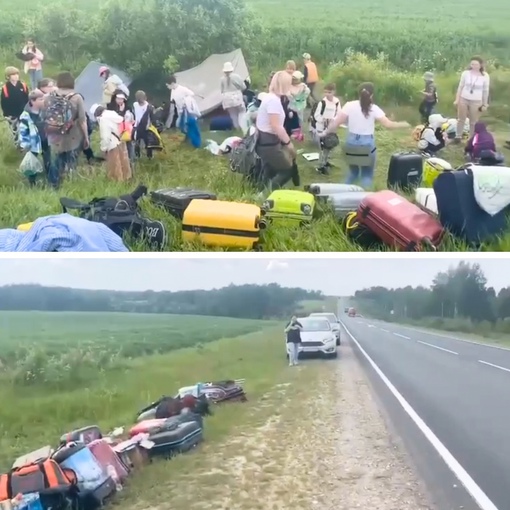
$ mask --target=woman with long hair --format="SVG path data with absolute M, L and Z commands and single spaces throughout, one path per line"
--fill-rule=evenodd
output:
M 324 137 L 336 131 L 340 125 L 347 125 L 348 131 L 345 144 L 346 148 L 354 147 L 364 154 L 366 149 L 366 156 L 371 163 L 362 165 L 349 164 L 349 175 L 347 179 L 347 184 L 352 184 L 361 179 L 361 185 L 367 189 L 373 185 L 376 157 L 375 128 L 376 122 L 389 129 L 407 128 L 411 125 L 407 122 L 398 122 L 390 120 L 379 106 L 374 103 L 374 84 L 366 82 L 360 85 L 358 92 L 358 100 L 347 102 L 326 130 L 319 136 Z
M 114 111 L 124 119 L 122 126 L 121 137 L 126 144 L 127 149 L 130 161 L 133 163 L 135 159 L 135 154 L 133 138 L 133 134 L 135 118 L 133 112 L 127 103 L 127 96 L 122 90 L 118 89 L 114 93 L 110 102 L 107 107 L 107 110 Z
M 34 40 L 28 39 L 22 50 L 22 54 L 28 57 L 32 55 L 32 58 L 24 62 L 24 72 L 28 75 L 30 83 L 30 89 L 33 90 L 37 89 L 38 82 L 43 79 L 42 63 L 44 59 L 44 55 L 35 44 Z
M 484 67 L 484 63 L 481 57 L 476 56 L 472 58 L 468 69 L 462 72 L 460 79 L 454 104 L 457 108 L 457 118 L 458 122 L 455 143 L 461 143 L 464 128 L 467 118 L 469 121 L 470 133 L 470 137 L 474 136 L 475 125 L 479 120 L 482 112 L 486 111 L 488 107 L 490 87 L 490 78 Z
M 261 159 L 270 182 L 271 189 L 280 189 L 292 178 L 296 152 L 290 137 L 285 128 L 286 115 L 282 102 L 282 98 L 286 98 L 290 92 L 292 78 L 290 74 L 285 71 L 278 71 L 273 77 L 267 94 L 263 97 L 257 114 L 256 125 L 258 136 L 256 151 Z

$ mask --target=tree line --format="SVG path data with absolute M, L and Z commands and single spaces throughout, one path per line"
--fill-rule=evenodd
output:
M 503 288 L 497 293 L 493 287 L 488 286 L 487 279 L 479 264 L 462 262 L 458 265 L 436 275 L 430 287 L 409 287 L 390 289 L 379 286 L 361 290 L 356 292 L 353 298 L 362 313 L 385 320 L 400 319 L 420 320 L 429 318 L 450 319 L 464 319 L 476 323 L 486 322 L 493 325 L 500 321 L 507 321 L 510 317 L 510 287 Z
M 198 290 L 171 292 L 167 291 L 148 291 L 140 292 L 132 291 L 88 290 L 59 287 L 48 287 L 37 285 L 13 285 L 0 287 L 0 310 L 9 311 L 29 311 L 33 310 L 59 312 L 114 312 L 203 315 L 253 319 L 266 319 L 287 317 L 293 314 L 300 301 L 323 299 L 323 295 L 316 291 L 309 291 L 299 288 L 285 288 L 273 283 L 268 285 L 235 285 L 213 290 Z

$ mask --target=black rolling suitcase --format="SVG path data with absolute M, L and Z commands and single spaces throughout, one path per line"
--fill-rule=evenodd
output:
M 392 155 L 389 164 L 387 179 L 387 187 L 390 189 L 399 188 L 408 191 L 419 187 L 422 179 L 423 169 L 423 160 L 421 154 L 410 152 L 401 152 Z
M 167 457 L 172 457 L 176 455 L 190 450 L 199 444 L 203 439 L 203 430 L 200 424 L 196 421 L 183 421 L 183 418 L 175 419 L 170 418 L 159 430 L 151 432 L 148 439 L 155 444 L 149 451 L 151 455 L 161 455 Z
M 211 200 L 216 200 L 216 195 L 206 191 L 198 190 L 191 188 L 179 188 L 161 189 L 150 193 L 150 198 L 153 203 L 163 208 L 175 217 L 182 220 L 184 212 L 193 199 Z

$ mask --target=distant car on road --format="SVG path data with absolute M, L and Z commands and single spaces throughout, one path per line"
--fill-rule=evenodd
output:
M 320 317 L 310 317 L 299 317 L 297 320 L 303 327 L 300 333 L 301 339 L 300 354 L 316 355 L 331 358 L 337 358 L 337 337 L 335 333 L 332 329 L 330 323 L 326 318 Z M 289 353 L 286 341 L 287 357 Z
M 336 345 L 339 346 L 341 345 L 341 330 L 340 323 L 337 317 L 334 313 L 329 313 L 324 312 L 320 313 L 311 313 L 309 317 L 322 317 L 326 318 L 329 322 L 332 329 L 336 336 Z

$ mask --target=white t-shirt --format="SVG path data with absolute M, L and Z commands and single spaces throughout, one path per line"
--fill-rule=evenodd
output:
M 133 106 L 135 119 L 135 128 L 139 125 L 141 120 L 148 109 L 149 103 L 147 102 L 141 106 L 139 102 L 134 102 Z M 150 121 L 149 120 L 147 127 L 149 127 L 150 123 Z
M 349 133 L 357 135 L 374 135 L 375 129 L 375 121 L 385 117 L 383 110 L 376 105 L 372 104 L 368 117 L 365 117 L 364 113 L 362 112 L 359 100 L 346 103 L 341 111 L 348 116 L 348 118 L 346 123 L 348 128 Z
M 275 134 L 271 126 L 269 116 L 274 114 L 278 115 L 282 126 L 283 126 L 285 119 L 285 113 L 280 97 L 272 93 L 268 93 L 262 101 L 257 114 L 256 125 L 257 129 L 262 132 Z
M 314 118 L 316 122 L 316 129 L 319 133 L 324 131 L 328 126 L 329 122 L 335 118 L 341 108 L 340 100 L 335 97 L 331 100 L 330 100 L 325 97 L 318 104 L 314 114 Z
M 193 97 L 195 93 L 188 88 L 182 85 L 177 84 L 175 88 L 171 90 L 171 100 L 175 102 L 176 108 L 179 115 L 182 111 L 185 105 L 185 99 L 188 97 Z
M 460 85 L 461 90 L 460 97 L 466 100 L 479 101 L 483 101 L 484 97 L 488 97 L 490 85 L 490 78 L 488 74 L 481 75 L 472 73 L 468 69 L 461 74 Z

